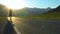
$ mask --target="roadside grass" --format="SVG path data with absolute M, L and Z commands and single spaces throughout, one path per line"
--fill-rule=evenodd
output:
M 0 30 L 3 30 L 4 29 L 6 24 L 7 24 L 7 18 L 5 17 L 0 17 Z
M 0 17 L 0 22 L 4 21 L 4 22 L 8 19 L 5 17 Z
M 60 12 L 51 12 L 53 13 L 48 13 L 39 15 L 29 16 L 23 18 L 34 19 L 39 19 L 44 20 L 42 19 L 54 20 L 60 20 Z

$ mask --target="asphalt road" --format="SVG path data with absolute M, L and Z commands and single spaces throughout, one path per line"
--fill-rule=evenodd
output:
M 14 25 L 14 30 L 15 30 L 17 34 L 21 34 L 21 33 Z
M 21 32 L 21 34 L 60 34 L 60 20 L 47 20 L 35 19 L 28 19 L 16 17 L 14 19 L 13 17 L 13 22 L 19 31 L 16 32 Z

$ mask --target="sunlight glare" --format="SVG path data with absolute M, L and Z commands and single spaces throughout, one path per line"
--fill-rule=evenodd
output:
M 10 8 L 14 9 L 18 9 L 23 8 L 25 3 L 24 0 L 1 0 L 1 2 L 0 3 L 5 5 Z

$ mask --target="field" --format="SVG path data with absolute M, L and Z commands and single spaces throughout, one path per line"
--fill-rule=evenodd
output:
M 50 13 L 45 13 L 40 15 L 28 16 L 26 18 L 38 19 L 42 19 L 41 20 L 45 19 L 46 21 L 46 19 L 51 20 L 60 20 L 60 12 L 54 12 Z
M 1 34 L 1 33 L 4 29 L 6 24 L 7 24 L 7 18 L 5 17 L 0 17 L 0 33 Z

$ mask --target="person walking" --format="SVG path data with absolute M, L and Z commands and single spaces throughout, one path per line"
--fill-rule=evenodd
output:
M 10 21 L 12 21 L 12 9 L 10 9 L 9 13 Z

